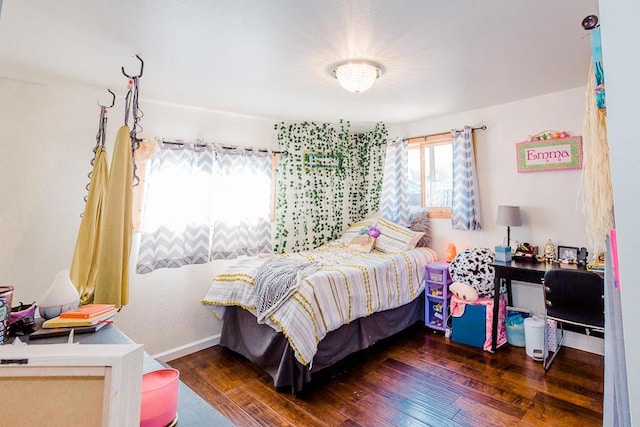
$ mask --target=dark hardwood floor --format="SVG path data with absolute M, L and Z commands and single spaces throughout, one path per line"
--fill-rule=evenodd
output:
M 419 324 L 403 332 L 345 360 L 338 366 L 318 376 L 303 396 L 277 391 L 268 375 L 241 356 L 217 346 L 172 361 L 168 364 L 180 370 L 180 379 L 237 426 L 475 426 L 602 426 L 604 357 L 564 347 L 549 371 L 545 373 L 541 365 L 526 356 L 525 349 L 506 345 L 494 355 L 475 348 L 455 343 Z

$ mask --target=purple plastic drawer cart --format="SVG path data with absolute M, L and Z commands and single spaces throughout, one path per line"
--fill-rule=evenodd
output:
M 425 325 L 430 328 L 441 331 L 445 331 L 448 325 L 450 292 L 448 288 L 452 281 L 449 274 L 449 263 L 445 262 L 436 262 L 427 265 L 425 268 Z

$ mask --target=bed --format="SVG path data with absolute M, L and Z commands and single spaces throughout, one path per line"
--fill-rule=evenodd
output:
M 273 378 L 275 387 L 300 392 L 311 380 L 313 374 L 336 363 L 350 354 L 369 347 L 381 339 L 394 335 L 421 320 L 424 315 L 424 266 L 437 260 L 436 254 L 428 247 L 414 247 L 422 233 L 414 233 L 407 245 L 399 245 L 395 238 L 407 229 L 391 223 L 393 230 L 385 229 L 383 219 L 374 223 L 384 232 L 377 238 L 376 249 L 366 252 L 355 250 L 348 244 L 363 224 L 357 223 L 340 238 L 311 251 L 276 255 L 261 255 L 242 259 L 214 278 L 208 291 L 202 302 L 210 307 L 223 322 L 220 345 L 240 354 L 262 368 Z M 395 242 L 387 241 L 391 234 Z

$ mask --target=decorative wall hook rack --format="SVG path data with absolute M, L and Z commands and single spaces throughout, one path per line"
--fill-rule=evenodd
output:
M 144 68 L 144 62 L 140 56 L 136 54 L 135 57 L 141 62 L 140 71 L 138 75 L 130 75 L 125 72 L 124 66 L 121 67 L 121 72 L 122 70 L 123 75 L 131 79 L 136 78 L 138 78 L 142 76 Z
M 128 125 L 128 120 L 130 113 L 133 119 L 133 123 L 130 130 L 131 146 L 132 157 L 134 158 L 133 163 L 133 185 L 134 187 L 139 184 L 140 180 L 137 174 L 137 166 L 135 160 L 134 153 L 140 146 L 141 139 L 137 135 L 143 130 L 139 122 L 143 116 L 143 114 L 139 107 L 139 100 L 138 96 L 139 92 L 139 82 L 144 70 L 144 62 L 140 56 L 136 54 L 135 56 L 140 62 L 140 70 L 138 75 L 129 75 L 122 66 L 121 69 L 123 75 L 129 79 L 128 91 L 125 97 L 125 125 Z
M 111 104 L 107 106 L 105 105 L 100 104 L 100 103 L 99 99 L 97 102 L 98 106 L 104 109 L 105 108 L 111 108 L 115 105 L 115 101 L 116 97 L 115 93 L 109 89 L 108 88 L 108 92 L 112 95 L 112 100 Z
M 85 187 L 87 194 L 84 198 L 84 202 L 87 203 L 89 189 L 93 174 L 93 169 L 99 147 L 104 149 L 106 140 L 106 128 L 108 119 L 107 116 L 107 109 L 112 108 L 115 104 L 116 95 L 112 90 L 108 89 L 106 90 L 112 95 L 112 100 L 110 105 L 102 105 L 98 99 L 97 104 L 100 107 L 99 122 L 98 130 L 96 136 L 96 143 L 93 149 L 93 156 L 90 162 L 92 169 L 87 175 L 89 181 Z M 83 214 L 80 215 L 82 218 Z

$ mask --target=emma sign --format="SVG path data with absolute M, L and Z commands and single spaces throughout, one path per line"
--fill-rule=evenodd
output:
M 582 169 L 582 140 L 580 136 L 573 136 L 564 138 L 529 141 L 521 142 L 516 144 L 516 148 L 518 172 L 531 172 L 552 170 L 573 169 Z

